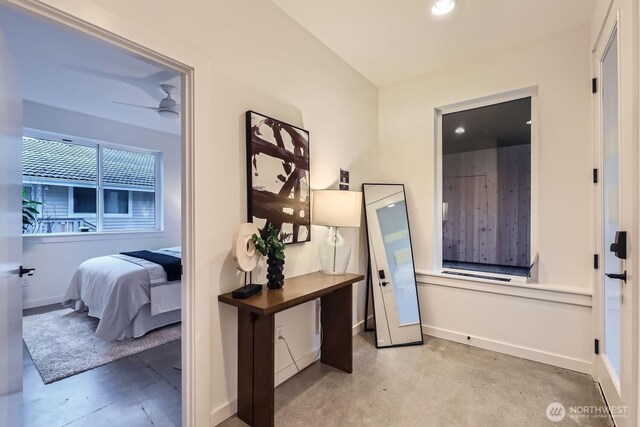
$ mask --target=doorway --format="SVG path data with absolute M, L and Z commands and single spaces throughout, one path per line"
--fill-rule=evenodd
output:
M 20 393 L 22 386 L 22 355 L 21 334 L 16 332 L 21 330 L 22 282 L 17 276 L 22 250 L 18 250 L 22 243 L 23 237 L 13 229 L 15 224 L 12 220 L 19 218 L 17 204 L 15 212 L 1 226 L 0 241 L 3 269 L 0 281 L 1 299 L 8 305 L 0 321 L 0 329 L 11 333 L 0 335 L 0 360 L 2 371 L 12 372 L 13 376 L 0 376 L 0 425 L 20 425 L 22 397 Z M 192 138 L 184 132 L 179 137 L 182 148 L 178 150 L 178 157 L 181 168 L 178 181 L 182 181 L 183 194 L 176 201 L 174 208 L 182 212 L 183 222 L 179 227 L 183 238 L 177 242 L 185 248 L 183 262 L 185 272 L 181 292 L 184 303 L 182 314 L 182 351 L 178 348 L 178 353 L 185 354 L 192 345 L 188 331 L 192 330 L 189 312 L 191 293 L 191 260 L 189 256 L 192 238 L 188 231 L 190 228 L 192 209 L 187 201 L 192 185 L 192 171 L 186 166 L 191 164 L 187 153 L 191 152 Z M 16 108 L 4 108 L 11 102 L 17 102 L 18 96 L 12 99 L 7 98 L 11 91 L 7 90 L 2 100 L 3 106 L 2 128 L 3 148 L 3 173 L 0 177 L 3 181 L 1 197 L 4 197 L 2 206 L 8 207 L 14 205 L 14 189 L 20 191 L 22 182 L 13 182 L 15 177 L 20 177 L 20 139 L 24 134 L 20 116 L 10 114 L 16 112 Z M 98 189 L 97 210 L 101 203 L 105 203 L 105 219 L 109 216 L 109 221 L 100 222 L 96 223 L 90 220 L 82 226 L 91 230 L 91 226 L 107 228 L 107 223 L 112 220 L 121 221 L 136 208 L 136 197 L 146 198 L 131 191 L 124 197 L 127 190 L 122 188 L 105 188 Z M 189 82 L 192 70 L 166 58 L 155 52 L 148 51 L 141 47 L 125 43 L 114 36 L 112 40 L 106 39 L 114 47 L 120 49 L 133 56 L 175 71 L 179 76 L 178 81 L 184 88 L 183 99 L 187 105 L 191 95 Z M 45 20 L 49 23 L 68 27 L 77 33 L 79 27 L 78 23 L 49 9 L 41 14 L 29 7 L 30 11 L 16 10 L 37 19 Z M 8 88 L 13 87 L 10 80 L 19 76 L 9 74 L 9 60 L 12 54 L 8 49 L 3 49 L 3 84 Z M 182 384 L 191 384 L 189 377 L 191 371 L 189 357 L 184 357 Z M 92 30 L 81 28 L 83 37 L 100 39 L 104 44 L 105 36 L 97 30 Z M 105 145 L 97 150 L 102 156 L 116 153 L 121 147 Z M 183 129 L 192 119 L 188 109 L 184 110 L 178 122 Z M 183 406 L 184 415 L 182 419 L 190 419 L 188 414 L 190 402 Z M 80 221 L 75 218 L 63 224 L 67 229 Z M 87 188 L 79 185 L 76 196 L 80 197 Z M 64 139 L 70 135 L 57 135 Z M 84 203 L 79 206 L 92 207 Z M 106 205 L 111 202 L 110 209 Z M 45 190 L 43 186 L 38 191 Z M 109 152 L 101 150 L 113 150 Z

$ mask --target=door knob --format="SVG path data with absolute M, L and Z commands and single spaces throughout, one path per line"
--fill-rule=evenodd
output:
M 18 271 L 19 275 L 19 277 L 23 277 L 25 275 L 29 276 L 33 276 L 33 272 L 35 271 L 35 268 L 25 268 L 22 266 L 20 266 Z
M 386 286 L 389 282 L 384 281 L 382 282 L 381 283 L 382 286 Z
M 620 274 L 612 273 L 605 273 L 606 276 L 612 279 L 616 279 L 621 280 L 626 284 L 627 278 L 627 274 L 626 269 L 624 272 Z

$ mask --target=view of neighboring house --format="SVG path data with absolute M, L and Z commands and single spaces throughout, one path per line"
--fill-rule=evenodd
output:
M 36 224 L 26 230 L 29 234 L 106 231 L 156 228 L 156 176 L 158 172 L 156 166 L 160 153 L 139 152 L 105 147 L 101 145 L 86 145 L 27 137 L 23 137 L 23 190 L 25 198 L 42 203 Z

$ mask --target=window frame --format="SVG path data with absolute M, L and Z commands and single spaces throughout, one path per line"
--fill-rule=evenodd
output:
M 95 184 L 96 192 L 96 228 L 97 232 L 85 233 L 51 233 L 23 234 L 23 237 L 56 237 L 73 235 L 94 236 L 101 234 L 143 233 L 155 233 L 164 232 L 164 218 L 163 213 L 164 191 L 163 182 L 164 172 L 163 151 L 130 146 L 104 141 L 74 136 L 24 127 L 21 136 L 39 139 L 43 139 L 96 148 L 97 152 L 96 161 L 97 180 Z M 103 217 L 126 217 L 133 216 L 133 208 L 132 203 L 133 191 L 146 191 L 142 188 L 132 186 L 104 185 L 102 173 L 103 155 L 104 148 L 134 152 L 154 155 L 155 175 L 154 200 L 155 206 L 155 228 L 132 228 L 109 230 L 103 230 Z M 129 192 L 129 214 L 108 214 L 103 212 L 104 188 L 119 190 L 125 190 Z M 85 216 L 92 214 L 74 213 L 73 208 L 73 186 L 85 186 L 93 188 L 92 182 L 84 181 L 60 181 L 59 185 L 70 183 L 68 192 L 70 217 Z M 52 181 L 46 178 L 42 181 Z M 32 182 L 25 185 L 33 185 Z
M 435 150 L 434 154 L 435 162 L 435 186 L 434 191 L 435 197 L 434 216 L 435 220 L 434 229 L 434 264 L 436 272 L 455 279 L 460 278 L 454 275 L 446 275 L 445 270 L 450 271 L 509 279 L 511 284 L 537 283 L 537 278 L 534 273 L 530 278 L 520 276 L 490 272 L 468 270 L 457 268 L 443 267 L 442 255 L 443 251 L 442 246 L 442 216 L 443 196 L 442 192 L 443 178 L 443 156 L 442 119 L 443 115 L 530 97 L 531 101 L 531 214 L 530 249 L 532 265 L 538 262 L 538 244 L 539 230 L 538 226 L 539 192 L 539 156 L 538 103 L 538 86 L 532 86 L 441 106 L 434 109 Z M 494 282 L 492 280 L 483 278 L 478 280 Z

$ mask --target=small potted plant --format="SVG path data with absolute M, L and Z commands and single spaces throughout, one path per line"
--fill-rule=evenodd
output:
M 263 237 L 257 234 L 253 234 L 252 240 L 256 248 L 263 256 L 267 256 L 267 262 L 268 266 L 267 273 L 267 287 L 270 289 L 279 289 L 283 287 L 284 283 L 284 276 L 283 271 L 285 259 L 285 245 L 282 241 L 287 237 L 280 233 L 277 229 L 270 225 L 268 225 Z
M 22 191 L 22 229 L 23 233 L 27 232 L 30 229 L 34 229 L 37 223 L 37 217 L 40 213 L 38 207 L 43 205 L 43 203 L 33 200 L 29 199 L 26 192 Z

